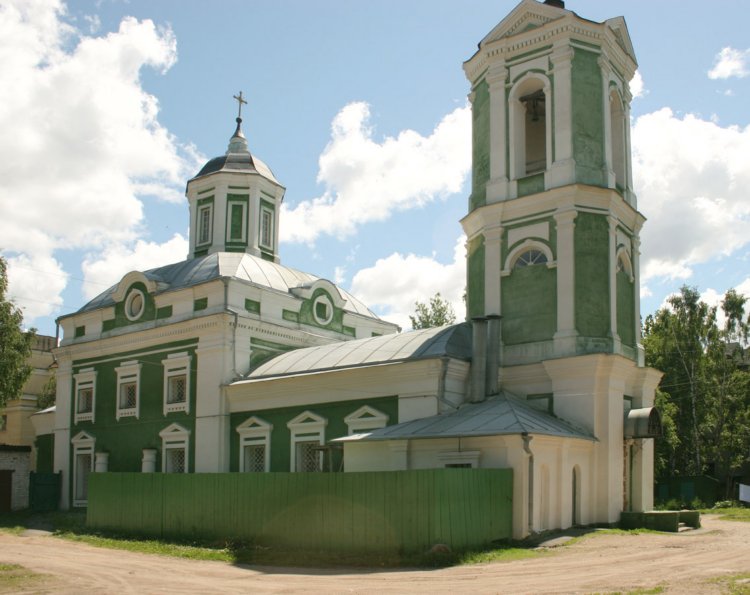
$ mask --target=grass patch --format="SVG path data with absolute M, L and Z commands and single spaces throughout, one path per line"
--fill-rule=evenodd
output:
M 712 580 L 711 582 L 722 586 L 722 590 L 728 595 L 750 595 L 750 572 L 724 577 L 720 577 Z
M 0 592 L 14 592 L 24 588 L 29 588 L 42 579 L 44 575 L 37 574 L 17 564 L 0 563 Z
M 700 510 L 702 514 L 718 515 L 719 520 L 726 520 L 750 522 L 750 508 L 738 507 L 733 507 L 731 508 L 707 509 Z

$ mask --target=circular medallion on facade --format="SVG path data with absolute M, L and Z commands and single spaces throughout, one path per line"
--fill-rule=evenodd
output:
M 126 317 L 131 321 L 138 320 L 142 315 L 145 309 L 145 303 L 146 301 L 143 292 L 137 289 L 133 289 L 129 293 L 125 301 L 124 308 Z
M 328 325 L 331 321 L 333 317 L 333 305 L 330 299 L 327 295 L 321 295 L 316 298 L 313 304 L 313 315 L 317 323 L 322 326 Z

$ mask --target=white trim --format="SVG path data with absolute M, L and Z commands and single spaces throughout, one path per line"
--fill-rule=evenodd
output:
M 334 306 L 329 296 L 325 294 L 317 296 L 312 305 L 314 319 L 319 325 L 324 326 L 328 325 L 332 321 L 334 313 Z M 321 303 L 326 306 L 327 313 L 327 317 L 319 317 L 317 311 L 317 306 Z
M 551 249 L 544 243 L 536 240 L 526 239 L 511 250 L 506 258 L 504 267 L 500 274 L 504 276 L 510 275 L 517 260 L 521 255 L 529 250 L 538 250 L 544 254 L 547 259 L 546 268 L 554 268 L 556 266 Z
M 258 241 L 259 247 L 274 251 L 274 211 L 265 206 L 261 205 L 260 209 Z M 269 219 L 268 233 L 269 237 L 264 239 L 264 215 L 268 215 Z M 263 241 L 266 239 L 269 241 Z
M 146 296 L 141 290 L 132 288 L 128 293 L 123 306 L 125 315 L 129 321 L 133 322 L 140 319 L 145 311 L 146 303 Z M 140 298 L 141 302 L 140 306 L 136 311 L 132 311 L 133 302 L 136 298 Z
M 73 376 L 75 381 L 74 390 L 74 424 L 84 421 L 89 421 L 94 423 L 95 419 L 96 397 L 96 378 L 97 372 L 92 368 L 86 368 L 81 370 Z M 79 391 L 91 389 L 92 393 L 91 403 L 91 407 L 90 411 L 82 412 L 79 413 Z
M 161 362 L 164 369 L 163 392 L 163 413 L 165 416 L 169 413 L 178 412 L 184 412 L 189 413 L 190 409 L 191 385 L 191 355 L 187 351 L 170 354 Z M 168 400 L 170 389 L 170 380 L 175 377 L 185 375 L 185 400 L 182 402 L 170 403 Z
M 184 473 L 187 473 L 189 469 L 189 441 L 190 431 L 176 423 L 172 423 L 158 434 L 162 440 L 162 472 L 167 473 L 167 451 L 180 449 L 184 451 Z
M 630 282 L 634 282 L 633 265 L 631 260 L 630 255 L 626 247 L 621 245 L 617 248 L 616 255 L 616 260 L 615 265 L 616 267 L 621 260 L 623 263 L 623 270 L 628 274 Z
M 273 429 L 273 425 L 255 416 L 251 416 L 235 429 L 239 435 L 239 472 L 245 472 L 244 450 L 246 446 L 255 446 L 262 445 L 264 448 L 264 467 L 263 471 L 268 472 L 270 469 L 270 436 Z
M 118 420 L 123 417 L 132 417 L 139 418 L 140 393 L 140 374 L 142 365 L 133 359 L 132 361 L 122 362 L 120 366 L 115 368 L 117 375 L 116 404 L 116 419 Z M 125 408 L 121 407 L 121 403 L 122 391 L 124 386 L 135 382 L 135 406 Z
M 210 202 L 199 206 L 197 209 L 196 218 L 196 247 L 201 247 L 210 245 L 212 243 L 213 229 L 213 211 L 214 203 Z M 208 210 L 208 229 L 206 238 L 202 239 L 201 235 L 202 229 L 202 213 Z
M 94 471 L 95 451 L 94 453 L 95 443 L 95 438 L 86 432 L 82 431 L 70 440 L 73 446 L 73 471 L 72 475 L 73 507 L 83 507 L 88 505 L 87 492 L 85 499 L 77 492 L 78 488 L 79 471 L 86 476 Z M 90 463 L 88 471 L 78 469 L 78 460 L 79 456 L 90 456 Z M 83 480 L 87 483 L 87 479 Z
M 296 417 L 286 424 L 291 433 L 290 448 L 290 472 L 296 472 L 296 452 L 298 444 L 304 442 L 316 442 L 322 446 L 325 442 L 325 428 L 328 420 L 307 410 Z M 323 460 L 323 453 L 320 452 L 318 458 L 318 470 L 322 470 Z
M 350 435 L 382 428 L 386 426 L 389 418 L 388 415 L 372 407 L 366 405 L 361 407 L 354 412 L 344 418 L 344 420 L 348 427 L 348 434 Z

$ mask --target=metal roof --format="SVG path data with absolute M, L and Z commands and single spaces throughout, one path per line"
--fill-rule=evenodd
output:
M 547 413 L 532 407 L 525 401 L 505 392 L 479 403 L 467 403 L 454 411 L 385 427 L 366 434 L 340 438 L 335 441 L 372 441 L 414 439 L 428 439 L 458 437 L 474 437 L 522 434 L 555 436 L 596 441 L 595 437 L 589 433 Z
M 420 330 L 299 349 L 281 354 L 261 365 L 248 375 L 247 379 L 251 380 L 365 366 L 446 356 L 466 360 L 471 359 L 471 330 L 468 322 L 456 325 Z
M 220 252 L 144 271 L 143 275 L 157 283 L 159 293 L 197 285 L 224 277 L 250 282 L 255 285 L 287 293 L 293 288 L 309 285 L 320 278 L 246 253 L 232 253 Z M 345 303 L 344 310 L 372 318 L 379 318 L 356 298 L 344 290 L 337 287 Z M 114 305 L 113 295 L 118 285 L 114 285 L 82 307 L 78 313 Z
M 235 153 L 219 156 L 208 161 L 193 179 L 194 180 L 203 176 L 222 171 L 225 172 L 256 173 L 280 186 L 280 182 L 276 179 L 270 168 L 256 156 L 252 155 L 249 152 L 245 153 Z

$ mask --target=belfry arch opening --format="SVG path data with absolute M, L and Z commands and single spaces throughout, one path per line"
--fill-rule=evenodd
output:
M 515 86 L 511 94 L 512 125 L 514 129 L 512 140 L 511 158 L 514 177 L 518 178 L 542 172 L 549 167 L 550 121 L 550 102 L 549 85 L 543 77 L 536 75 L 529 75 Z

